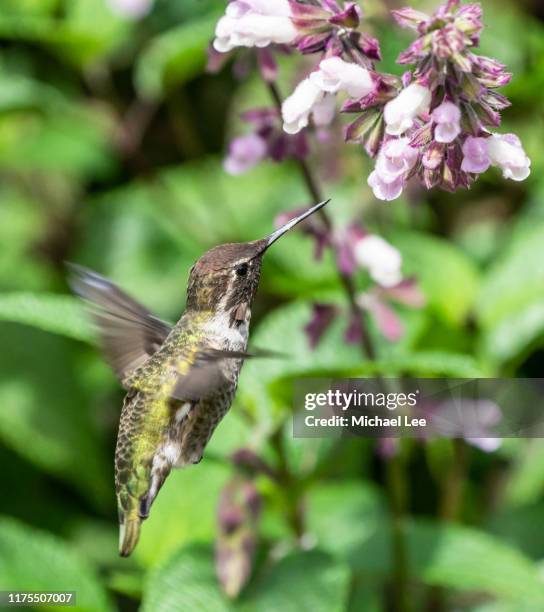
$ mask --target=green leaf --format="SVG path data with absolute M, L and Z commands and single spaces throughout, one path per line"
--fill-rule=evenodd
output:
M 209 612 L 227 612 L 236 608 L 220 593 L 215 573 L 213 552 L 208 546 L 193 546 L 181 549 L 162 566 L 150 574 L 143 598 L 142 612 L 185 612 L 189 610 L 205 610 Z
M 512 464 L 504 492 L 505 498 L 505 505 L 516 507 L 533 503 L 540 499 L 544 488 L 544 440 L 534 439 L 516 441 L 521 443 L 511 460 Z
M 345 610 L 350 576 L 347 566 L 337 561 L 332 557 L 318 550 L 293 553 L 282 559 L 268 570 L 263 568 L 262 574 L 258 576 L 248 591 L 248 602 L 244 609 L 253 612 L 277 609 L 287 612 L 298 612 L 302 610 L 311 610 L 315 612 L 340 612 Z M 310 573 L 312 579 L 308 579 Z
M 142 612 L 181 612 L 204 609 L 208 612 L 231 612 L 237 610 L 248 612 L 261 612 L 265 610 L 280 609 L 286 612 L 297 612 L 304 609 L 320 612 L 339 612 L 345 609 L 349 577 L 348 569 L 324 553 L 316 551 L 294 553 L 267 567 L 257 575 L 240 601 L 230 602 L 220 593 L 214 571 L 213 551 L 205 546 L 193 546 L 178 551 L 168 562 L 150 575 L 143 602 Z
M 544 334 L 544 308 L 542 299 L 544 294 L 544 267 L 536 264 L 544 259 L 544 228 L 539 224 L 521 231 L 506 250 L 503 256 L 490 270 L 486 276 L 477 300 L 477 313 L 483 329 L 482 341 L 484 353 L 501 363 L 522 355 L 525 349 Z
M 473 305 L 479 282 L 479 274 L 477 269 L 470 259 L 455 245 L 443 239 L 413 232 L 393 232 L 390 237 L 391 242 L 402 252 L 404 264 L 404 270 L 407 275 L 413 275 L 417 277 L 430 307 L 446 321 L 452 324 L 461 325 L 464 321 Z
M 516 547 L 535 560 L 541 559 L 544 546 L 544 531 L 535 529 L 534 526 L 538 524 L 544 514 L 544 503 L 540 502 L 522 506 L 499 508 L 492 518 L 488 526 L 491 533 L 500 538 L 504 542 Z M 542 491 L 542 482 L 537 492 L 540 499 Z
M 172 552 L 181 546 L 194 542 L 211 541 L 216 535 L 216 512 L 220 492 L 229 474 L 229 470 L 225 467 L 207 460 L 206 456 L 198 466 L 189 467 L 183 470 L 173 471 L 166 481 L 154 504 L 149 518 L 142 526 L 141 538 L 135 553 L 135 559 L 145 566 L 154 565 L 168 557 Z
M 76 591 L 77 610 L 93 612 L 100 611 L 107 612 L 114 609 L 109 597 L 100 584 L 97 573 L 88 563 L 60 539 L 6 517 L 0 517 L 0 590 L 51 591 Z
M 59 107 L 69 108 L 70 104 L 60 91 L 51 86 L 37 80 L 31 79 L 16 73 L 8 73 L 4 71 L 0 71 L 0 112 L 6 112 L 24 109 L 33 109 L 43 111 L 45 110 L 50 111 L 54 109 L 58 111 Z
M 413 576 L 428 585 L 445 587 L 463 591 L 485 593 L 501 599 L 542 607 L 544 603 L 544 583 L 540 577 L 536 565 L 520 552 L 497 538 L 475 529 L 449 524 L 440 525 L 427 521 L 412 521 L 406 525 L 406 542 L 408 550 L 408 567 Z M 391 559 L 391 538 L 388 526 L 384 523 L 382 528 L 376 530 L 375 536 L 367 540 L 351 559 L 353 567 L 363 575 L 389 575 L 392 570 Z
M 206 51 L 213 34 L 219 14 L 215 12 L 204 17 L 192 20 L 162 34 L 153 39 L 138 59 L 135 70 L 135 80 L 140 96 L 152 99 L 158 98 L 171 88 L 178 86 L 193 78 L 203 71 L 206 63 Z
M 307 524 L 308 532 L 316 537 L 318 547 L 346 558 L 356 553 L 357 549 L 375 533 L 376 529 L 383 525 L 383 518 L 386 508 L 383 497 L 378 489 L 366 482 L 345 480 L 339 483 L 326 483 L 317 485 L 310 490 L 307 499 Z
M 93 342 L 94 336 L 91 325 L 78 298 L 60 295 L 19 292 L 0 294 L 0 320 L 20 323 L 78 340 Z
M 61 61 L 80 67 L 84 67 L 100 59 L 123 43 L 130 29 L 125 20 L 115 16 L 103 0 L 70 0 L 63 9 L 63 17 L 59 18 L 45 14 L 39 15 L 37 11 L 24 11 L 0 10 L 0 36 L 7 39 L 27 41 L 40 44 L 55 52 Z M 24 0 L 28 3 L 37 0 Z
M 0 131 L 0 167 L 23 172 L 39 171 L 64 174 L 71 178 L 82 179 L 108 176 L 114 167 L 111 145 L 107 131 L 109 124 L 101 113 L 78 107 L 71 107 L 42 117 L 26 114 L 4 120 L 7 129 Z

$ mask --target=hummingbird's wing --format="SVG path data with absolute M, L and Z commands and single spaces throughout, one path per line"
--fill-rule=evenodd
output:
M 170 393 L 172 399 L 183 401 L 191 401 L 195 402 L 213 395 L 217 390 L 229 382 L 225 375 L 224 362 L 232 359 L 241 360 L 257 358 L 283 357 L 278 353 L 260 349 L 254 349 L 250 352 L 225 350 L 208 348 L 200 351 L 196 354 L 193 365 L 186 374 L 180 375 L 174 388 Z
M 67 264 L 72 274 L 69 280 L 72 290 L 92 305 L 92 315 L 99 329 L 102 345 L 108 361 L 121 381 L 125 379 L 129 373 L 147 360 L 162 344 L 172 329 L 169 324 L 161 320 L 109 280 L 95 272 L 74 264 Z

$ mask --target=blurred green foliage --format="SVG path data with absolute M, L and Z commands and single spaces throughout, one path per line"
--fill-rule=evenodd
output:
M 382 610 L 391 572 L 390 525 L 383 466 L 368 440 L 345 440 L 340 448 L 326 440 L 293 440 L 290 431 L 290 398 L 293 378 L 306 375 L 541 376 L 544 359 L 544 166 L 542 96 L 544 81 L 544 16 L 539 2 L 484 1 L 487 26 L 482 39 L 483 52 L 506 62 L 516 75 L 506 91 L 514 105 L 504 113 L 505 127 L 519 133 L 533 162 L 532 178 L 524 184 L 507 183 L 491 171 L 471 191 L 454 194 L 416 192 L 388 206 L 374 202 L 366 185 L 369 164 L 355 148 L 347 148 L 340 162 L 319 149 L 314 161 L 327 169 L 326 195 L 333 198 L 331 213 L 340 225 L 356 217 L 385 236 L 403 252 L 406 273 L 418 276 L 428 304 L 421 311 L 398 310 L 406 331 L 399 343 L 389 344 L 372 328 L 379 358 L 369 363 L 341 338 L 346 321 L 333 324 L 316 351 L 309 350 L 303 331 L 313 299 L 343 304 L 344 297 L 331 260 L 314 261 L 310 242 L 295 233 L 267 255 L 253 321 L 252 343 L 288 353 L 291 359 L 245 364 L 235 405 L 214 436 L 202 465 L 172 475 L 157 500 L 133 560 L 117 558 L 116 514 L 112 478 L 112 457 L 122 393 L 101 358 L 86 317 L 66 286 L 64 260 L 78 261 L 110 277 L 164 317 L 175 319 L 182 310 L 189 267 L 204 250 L 220 242 L 254 239 L 270 231 L 275 214 L 310 203 L 295 167 L 265 164 L 242 177 L 229 177 L 222 171 L 221 156 L 228 138 L 240 130 L 239 111 L 268 101 L 260 81 L 236 82 L 228 66 L 220 75 L 205 75 L 206 48 L 224 4 L 218 0 L 158 0 L 148 18 L 132 23 L 112 14 L 103 0 L 3 0 L 0 9 L 0 442 L 3 478 L 0 526 L 0 589 L 77 590 L 78 609 L 96 611 L 143 609 L 150 612 L 200 610 Z M 465 484 L 460 527 L 433 518 L 453 450 L 446 440 L 404 448 L 410 513 L 406 530 L 413 609 L 422 609 L 432 588 L 441 587 L 444 609 L 489 612 L 544 610 L 544 541 L 538 529 L 544 517 L 544 444 L 540 441 L 509 440 L 491 457 L 467 448 L 471 461 Z M 246 445 L 275 465 L 282 465 L 291 479 L 282 486 L 261 476 L 256 483 L 265 501 L 255 567 L 248 587 L 234 603 L 221 595 L 213 567 L 218 494 L 233 472 L 229 454 Z M 383 69 L 400 73 L 393 60 L 409 39 L 388 20 L 380 1 L 363 1 L 370 28 L 382 39 Z M 303 548 L 296 547 L 289 520 L 294 504 L 304 508 Z M 297 58 L 282 59 L 282 87 L 290 88 Z

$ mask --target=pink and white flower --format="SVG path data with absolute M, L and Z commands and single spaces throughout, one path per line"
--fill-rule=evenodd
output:
M 310 117 L 313 113 L 314 122 L 321 127 L 328 125 L 332 121 L 334 114 L 334 96 L 325 94 L 318 86 L 314 84 L 310 78 L 306 78 L 298 84 L 293 93 L 283 102 L 282 109 L 282 116 L 284 124 L 284 131 L 290 134 L 296 134 L 304 128 L 308 126 Z
M 504 135 L 494 134 L 487 138 L 467 138 L 463 146 L 464 159 L 461 167 L 463 171 L 478 174 L 485 172 L 492 165 L 499 167 L 503 172 L 504 178 L 519 181 L 525 180 L 530 174 L 531 161 L 524 151 L 521 141 L 515 134 L 508 134 Z
M 456 105 L 449 101 L 445 101 L 434 110 L 432 114 L 432 118 L 436 125 L 434 138 L 436 142 L 443 143 L 451 143 L 458 137 L 461 132 L 460 119 L 461 121 L 461 111 Z
M 489 155 L 488 140 L 487 138 L 479 137 L 468 137 L 463 145 L 462 150 L 464 156 L 462 161 L 461 170 L 468 173 L 480 174 L 488 170 L 491 164 L 491 160 Z
M 217 23 L 213 45 L 218 52 L 227 52 L 236 47 L 265 47 L 272 43 L 285 44 L 293 42 L 297 35 L 297 31 L 291 19 L 291 13 L 288 0 L 275 0 L 271 2 L 267 0 L 235 0 L 228 4 L 225 14 Z
M 319 65 L 319 69 L 311 74 L 310 78 L 315 85 L 319 87 L 322 91 L 330 93 L 336 93 L 340 91 L 346 91 L 349 97 L 359 99 L 364 97 L 373 91 L 374 85 L 370 72 L 362 66 L 351 62 L 347 62 L 338 56 L 335 56 L 323 59 Z
M 504 178 L 510 179 L 516 181 L 524 181 L 530 174 L 531 161 L 524 151 L 521 141 L 515 134 L 510 134 L 502 135 L 494 134 L 488 140 L 488 151 L 492 164 L 502 169 Z
M 398 198 L 401 194 L 404 188 L 407 177 L 415 165 L 418 159 L 418 151 L 410 145 L 408 138 L 400 138 L 387 141 L 382 148 L 378 156 L 375 169 L 368 178 L 368 184 L 373 190 L 374 194 L 378 199 L 388 201 Z
M 350 97 L 359 98 L 366 96 L 374 89 L 374 84 L 369 71 L 357 64 L 344 61 L 340 57 L 334 56 L 321 61 L 319 68 L 298 84 L 293 93 L 283 102 L 282 111 L 285 132 L 292 134 L 296 133 L 308 126 L 310 115 L 313 115 L 314 122 L 319 128 L 329 125 L 334 117 L 336 94 L 340 91 L 346 91 Z
M 250 170 L 266 157 L 267 153 L 267 142 L 257 134 L 249 134 L 234 139 L 230 144 L 229 149 L 229 153 L 224 161 L 223 166 L 226 172 L 232 175 L 240 175 Z
M 402 90 L 398 96 L 386 104 L 384 108 L 384 117 L 386 124 L 386 132 L 391 135 L 399 136 L 403 134 L 413 126 L 415 118 L 427 112 L 428 112 L 431 101 L 431 92 L 428 88 L 417 83 L 412 83 Z
M 402 265 L 402 257 L 399 251 L 380 236 L 371 234 L 358 241 L 354 249 L 354 253 L 357 264 L 361 267 L 367 269 L 372 279 L 384 287 L 391 287 L 400 283 L 402 279 L 401 269 Z

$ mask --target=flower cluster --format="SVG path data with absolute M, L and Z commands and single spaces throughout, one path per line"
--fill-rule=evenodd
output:
M 509 82 L 511 76 L 499 61 L 475 54 L 482 30 L 482 10 L 478 4 L 462 4 L 460 0 L 448 0 L 431 16 L 407 7 L 392 12 L 399 26 L 415 30 L 417 38 L 398 58 L 398 64 L 412 66 L 402 77 L 377 72 L 373 62 L 380 59 L 379 42 L 359 30 L 363 13 L 357 3 L 332 0 L 273 0 L 232 0 L 218 23 L 213 44 L 216 54 L 223 55 L 238 47 L 254 48 L 263 79 L 272 84 L 277 75 L 273 52 L 289 50 L 318 55 L 315 65 L 282 103 L 274 85 L 270 85 L 277 107 L 249 111 L 241 117 L 253 128 L 249 134 L 232 140 L 224 166 L 231 175 L 245 172 L 264 159 L 304 158 L 309 152 L 307 132 L 315 127 L 319 136 L 335 117 L 338 97 L 344 95 L 341 111 L 357 115 L 345 130 L 345 141 L 361 144 L 376 163 L 367 181 L 377 199 L 394 200 L 400 196 L 410 179 L 417 179 L 427 190 L 436 187 L 451 191 L 468 187 L 492 166 L 498 167 L 505 178 L 520 181 L 529 177 L 531 164 L 517 135 L 495 133 L 501 122 L 500 114 L 510 103 L 496 90 Z M 326 247 L 333 248 L 341 275 L 351 278 L 357 270 L 364 270 L 375 285 L 357 298 L 357 306 L 369 312 L 386 338 L 398 339 L 403 329 L 389 302 L 399 302 L 414 308 L 421 306 L 423 300 L 413 281 L 402 278 L 400 253 L 381 238 L 355 225 L 340 230 L 322 226 L 314 218 L 301 229 L 315 239 L 317 258 Z M 333 306 L 318 304 L 306 331 L 313 346 L 338 312 Z M 350 342 L 361 338 L 360 320 L 353 318 L 345 335 Z
M 310 126 L 321 128 L 330 124 L 336 113 L 336 95 L 342 92 L 347 96 L 342 111 L 359 115 L 346 129 L 346 141 L 362 144 L 377 164 L 367 181 L 379 200 L 393 200 L 401 194 L 409 179 L 416 177 L 428 189 L 436 187 L 451 191 L 468 187 L 492 165 L 500 168 L 505 178 L 521 181 L 530 175 L 530 161 L 516 135 L 495 133 L 501 122 L 500 112 L 510 104 L 497 90 L 509 82 L 511 76 L 497 60 L 475 54 L 483 27 L 481 6 L 474 4 L 461 5 L 461 0 L 449 0 L 430 16 L 410 8 L 394 10 L 393 15 L 399 25 L 416 31 L 417 39 L 398 57 L 398 64 L 413 66 L 402 78 L 376 72 L 373 62 L 381 57 L 379 45 L 375 39 L 359 31 L 362 10 L 353 2 L 339 3 L 335 0 L 316 0 L 308 3 L 284 0 L 236 0 L 229 3 L 225 15 L 217 24 L 214 48 L 223 53 L 237 47 L 257 47 L 261 54 L 269 44 L 287 45 L 304 54 L 316 53 L 321 55 L 313 71 L 298 84 L 282 106 L 283 130 L 296 135 Z M 254 138 L 232 144 L 231 156 L 241 151 L 246 163 L 235 167 L 250 167 L 268 155 L 262 143 Z M 271 54 L 258 62 L 267 74 L 273 74 Z
M 307 78 L 303 79 L 283 104 L 281 118 L 271 110 L 268 115 L 268 128 L 272 129 L 274 114 L 287 134 L 297 134 L 310 125 L 319 129 L 328 126 L 336 114 L 336 94 L 343 91 L 352 99 L 362 99 L 375 88 L 371 75 L 372 61 L 381 57 L 377 40 L 357 30 L 362 14 L 360 7 L 351 1 L 341 4 L 335 0 L 307 3 L 284 0 L 232 0 L 228 5 L 224 16 L 218 21 L 208 65 L 213 72 L 222 65 L 229 52 L 236 48 L 255 48 L 258 65 L 265 81 L 274 81 L 277 70 L 272 52 L 266 47 L 282 52 L 289 47 L 304 54 L 321 53 L 321 61 Z M 266 157 L 276 160 L 283 159 L 270 153 L 270 146 L 265 146 L 259 130 L 231 143 L 225 169 L 232 173 L 239 173 L 249 169 Z M 282 148 L 301 156 L 300 139 L 296 145 Z M 345 62 L 343 54 L 352 59 Z M 273 140 L 281 141 L 276 133 Z
M 420 36 L 398 58 L 399 64 L 413 64 L 414 68 L 396 84 L 388 78 L 377 94 L 344 106 L 346 112 L 363 112 L 347 130 L 348 140 L 365 144 L 368 152 L 376 158 L 376 167 L 367 180 L 378 200 L 393 200 L 399 196 L 410 178 L 416 176 L 427 189 L 438 187 L 451 191 L 468 186 L 492 165 L 501 168 L 504 177 L 518 181 L 526 179 L 530 172 L 530 162 L 518 138 L 513 134 L 501 135 L 494 132 L 501 122 L 500 111 L 509 105 L 509 101 L 495 90 L 509 82 L 511 75 L 505 71 L 505 67 L 494 59 L 476 55 L 472 49 L 478 45 L 482 27 L 480 6 L 475 4 L 460 5 L 460 0 L 450 0 L 431 17 L 407 7 L 392 12 L 400 26 L 414 28 Z

